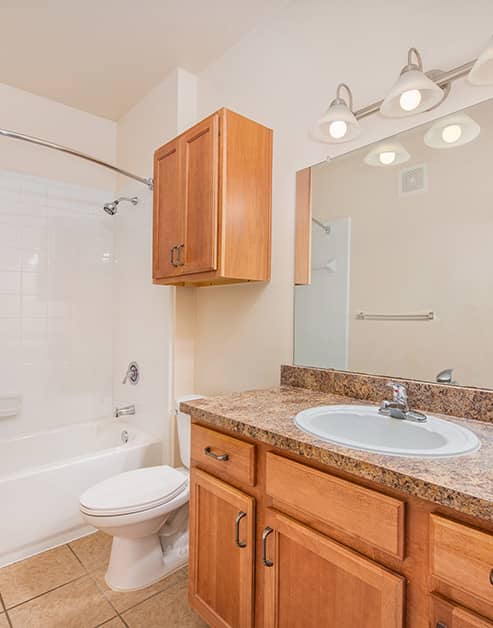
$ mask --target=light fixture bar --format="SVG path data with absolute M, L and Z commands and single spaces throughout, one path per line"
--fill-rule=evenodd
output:
M 432 80 L 440 87 L 466 76 L 470 71 L 477 59 L 471 61 L 434 76 Z M 364 118 L 379 112 L 381 106 L 384 100 L 382 99 L 358 110 L 354 112 L 354 115 L 357 120 Z

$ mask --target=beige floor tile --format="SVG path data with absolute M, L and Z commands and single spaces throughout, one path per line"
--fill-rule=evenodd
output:
M 110 621 L 100 625 L 100 628 L 125 628 L 125 624 L 123 622 L 119 617 L 116 617 L 111 620 Z
M 7 609 L 77 578 L 85 573 L 83 568 L 67 546 L 61 546 L 33 557 L 0 569 L 0 591 Z
M 188 602 L 188 587 L 185 581 L 172 587 L 145 601 L 123 614 L 123 618 L 130 628 L 182 628 L 202 628 L 207 626 L 190 608 Z
M 0 613 L 0 628 L 10 628 L 8 621 L 5 615 L 5 613 Z
M 106 568 L 102 568 L 91 573 L 98 586 L 117 611 L 121 613 L 127 610 L 145 600 L 151 596 L 179 583 L 186 581 L 186 574 L 181 570 L 144 589 L 124 593 L 111 590 L 107 585 L 104 579 Z
M 75 581 L 23 604 L 9 611 L 9 615 L 14 628 L 93 628 L 116 616 L 115 611 L 104 597 L 90 577 L 87 575 Z
M 112 537 L 99 531 L 95 533 L 76 540 L 69 544 L 79 559 L 90 572 L 101 567 L 106 567 L 108 563 L 111 549 Z

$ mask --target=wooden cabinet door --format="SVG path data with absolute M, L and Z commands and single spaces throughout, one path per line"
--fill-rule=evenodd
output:
M 191 472 L 190 517 L 190 603 L 210 626 L 217 628 L 251 628 L 253 624 L 254 575 L 255 499 L 200 470 L 193 468 Z
M 372 628 L 403 628 L 405 579 L 290 518 L 270 510 L 267 516 L 267 526 L 262 537 L 262 550 L 265 593 L 264 602 L 264 625 L 269 628 L 346 628 L 365 627 Z
M 180 260 L 183 265 L 183 275 L 217 270 L 218 207 L 219 181 L 219 118 L 216 113 L 190 129 L 179 139 L 183 153 L 183 178 L 185 229 L 184 239 L 180 253 Z
M 154 156 L 154 208 L 153 231 L 153 277 L 159 278 L 176 276 L 182 274 L 182 267 L 178 265 L 179 245 L 183 242 L 185 228 L 184 215 L 182 208 L 181 172 L 179 140 L 173 140 L 159 149 Z
M 493 628 L 493 623 L 482 617 L 438 596 L 432 596 L 432 607 L 431 628 Z

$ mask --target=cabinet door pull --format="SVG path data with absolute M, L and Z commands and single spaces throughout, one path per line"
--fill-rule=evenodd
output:
M 244 511 L 240 511 L 235 519 L 235 543 L 237 547 L 242 548 L 243 548 L 247 547 L 247 543 L 242 541 L 240 541 L 239 534 L 240 534 L 239 529 L 240 523 L 243 518 L 247 516 L 248 515 Z
M 447 625 L 441 622 L 437 622 L 435 628 L 447 628 Z
M 178 247 L 176 246 L 174 246 L 170 248 L 170 262 L 173 267 L 177 267 L 178 265 L 175 260 L 175 253 L 178 249 Z
M 274 531 L 271 527 L 266 527 L 262 534 L 262 558 L 263 564 L 267 567 L 272 567 L 274 563 L 271 560 L 267 559 L 267 537 Z
M 221 461 L 228 461 L 230 456 L 226 453 L 222 454 L 217 454 L 213 452 L 211 447 L 209 446 L 204 449 L 204 454 L 216 460 Z
M 493 584 L 493 569 L 491 569 L 489 575 L 489 581 L 492 586 Z
M 178 266 L 182 266 L 186 263 L 181 259 L 181 253 L 183 249 L 184 251 L 184 244 L 180 244 L 179 246 L 178 244 L 176 248 L 177 252 L 177 260 L 178 260 L 176 265 Z

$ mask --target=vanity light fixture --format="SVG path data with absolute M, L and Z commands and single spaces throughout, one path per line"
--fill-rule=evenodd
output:
M 433 148 L 444 149 L 460 146 L 468 143 L 474 140 L 480 133 L 480 125 L 469 116 L 463 113 L 459 113 L 437 120 L 426 133 L 424 137 L 425 144 Z
M 402 70 L 399 78 L 380 106 L 380 112 L 383 116 L 393 118 L 404 117 L 432 109 L 442 102 L 445 94 L 442 88 L 424 73 L 421 56 L 416 48 L 410 48 L 408 52 L 408 63 Z
M 342 83 L 338 85 L 336 92 L 336 97 L 331 103 L 324 116 L 317 122 L 316 138 L 326 142 L 335 143 L 339 143 L 352 140 L 360 134 L 360 126 L 353 112 L 353 100 L 352 93 L 348 85 Z M 345 90 L 347 94 L 347 102 L 341 95 L 341 90 Z
M 378 113 L 390 118 L 399 118 L 431 110 L 440 105 L 447 96 L 454 81 L 467 77 L 470 83 L 476 85 L 493 84 L 493 36 L 487 46 L 477 59 L 471 60 L 445 71 L 435 70 L 424 72 L 420 52 L 415 48 L 409 48 L 408 53 L 408 64 L 402 69 L 400 77 L 384 100 L 376 101 L 353 112 L 352 92 L 344 82 L 338 85 L 336 97 L 325 114 L 318 122 L 315 130 L 310 133 L 313 140 L 331 143 L 339 143 L 354 140 L 360 133 L 359 120 Z M 451 128 L 444 132 L 445 136 L 444 143 L 456 146 L 466 141 L 462 141 L 463 128 Z M 342 88 L 346 90 L 348 95 L 348 102 L 340 96 Z M 393 156 L 387 155 L 381 158 L 391 160 Z
M 486 85 L 493 84 L 493 37 L 492 35 L 487 46 L 479 56 L 475 62 L 468 76 L 469 82 L 474 85 Z
M 401 143 L 393 141 L 381 143 L 373 147 L 365 157 L 364 161 L 367 165 L 381 167 L 389 167 L 404 163 L 410 159 L 410 155 Z

